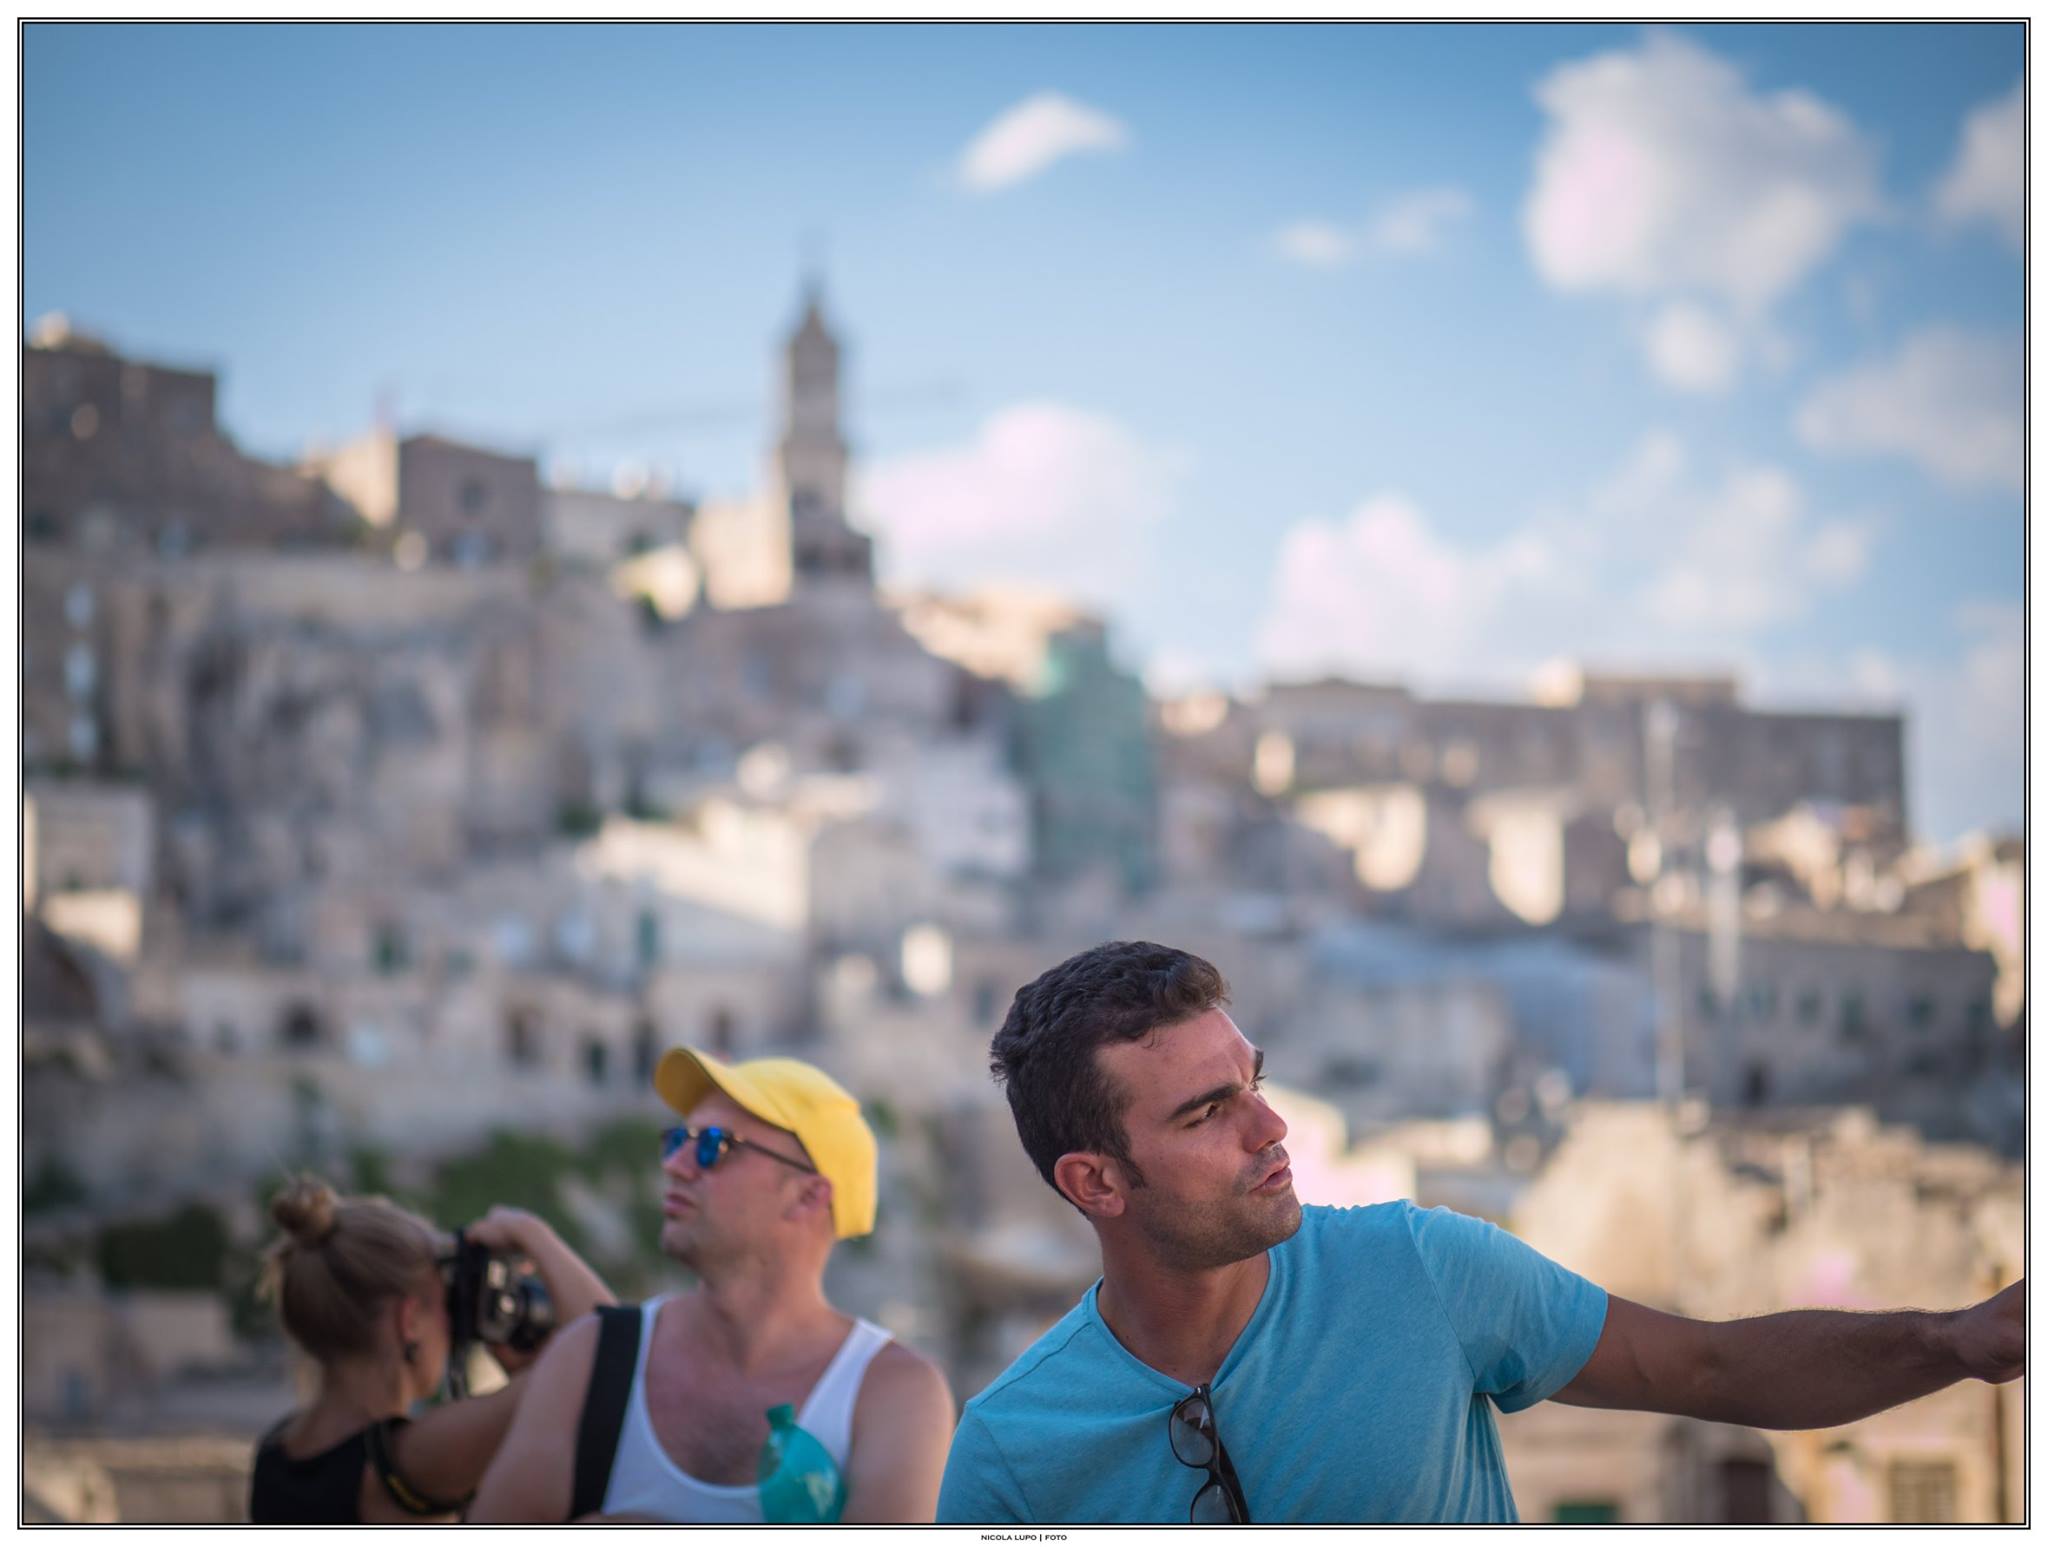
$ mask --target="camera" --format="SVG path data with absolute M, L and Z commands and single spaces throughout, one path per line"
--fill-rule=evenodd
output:
M 452 1345 L 459 1348 L 480 1341 L 531 1353 L 555 1327 L 555 1311 L 546 1287 L 537 1276 L 519 1271 L 514 1258 L 491 1253 L 488 1249 L 468 1239 L 458 1229 L 452 1256 L 443 1260 Z

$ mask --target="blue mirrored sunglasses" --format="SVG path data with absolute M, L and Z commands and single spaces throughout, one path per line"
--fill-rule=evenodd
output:
M 807 1173 L 816 1174 L 814 1167 L 715 1126 L 697 1130 L 680 1125 L 664 1129 L 661 1136 L 661 1153 L 664 1161 L 670 1159 L 687 1143 L 694 1143 L 694 1156 L 697 1166 L 704 1170 L 711 1170 L 733 1149 L 753 1151 Z

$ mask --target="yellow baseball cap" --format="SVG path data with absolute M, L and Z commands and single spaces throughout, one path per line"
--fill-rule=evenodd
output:
M 686 1115 L 715 1087 L 755 1117 L 796 1134 L 817 1170 L 831 1182 L 834 1231 L 840 1240 L 869 1233 L 874 1227 L 877 1191 L 877 1145 L 856 1099 L 821 1069 L 792 1058 L 763 1058 L 728 1065 L 696 1049 L 674 1048 L 663 1055 L 654 1072 L 654 1090 L 677 1112 Z

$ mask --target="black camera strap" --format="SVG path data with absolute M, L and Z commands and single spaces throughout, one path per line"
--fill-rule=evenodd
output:
M 370 1425 L 365 1432 L 369 1459 L 386 1494 L 400 1509 L 409 1514 L 424 1517 L 461 1513 L 473 1495 L 452 1501 L 436 1499 L 413 1486 L 398 1469 L 390 1447 L 391 1436 L 407 1421 L 403 1419 L 388 1419 Z
M 471 1262 L 476 1249 L 466 1242 L 464 1229 L 457 1227 L 453 1232 L 453 1256 L 447 1259 L 447 1301 L 450 1335 L 450 1350 L 444 1377 L 445 1400 L 456 1401 L 469 1397 L 469 1356 L 477 1337 L 476 1301 L 477 1295 Z
M 631 1391 L 642 1330 L 642 1308 L 635 1304 L 598 1306 L 599 1336 L 577 1434 L 572 1501 L 568 1519 L 572 1521 L 602 1510 Z

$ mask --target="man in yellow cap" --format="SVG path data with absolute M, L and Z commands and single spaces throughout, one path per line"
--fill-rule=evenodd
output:
M 938 1368 L 870 1322 L 837 1311 L 825 1297 L 822 1275 L 834 1243 L 872 1230 L 876 1204 L 876 1145 L 855 1099 L 820 1069 L 793 1059 L 771 1057 L 728 1065 L 697 1050 L 667 1052 L 654 1073 L 655 1090 L 684 1120 L 662 1137 L 663 1251 L 696 1275 L 695 1287 L 579 1321 L 556 1335 L 529 1379 L 527 1398 L 475 1498 L 470 1520 L 557 1522 L 596 1515 L 712 1524 L 831 1518 L 854 1522 L 931 1522 L 956 1414 L 949 1388 Z M 757 1476 L 772 1410 L 787 1406 L 807 1438 L 776 1427 L 784 1468 L 770 1480 Z

